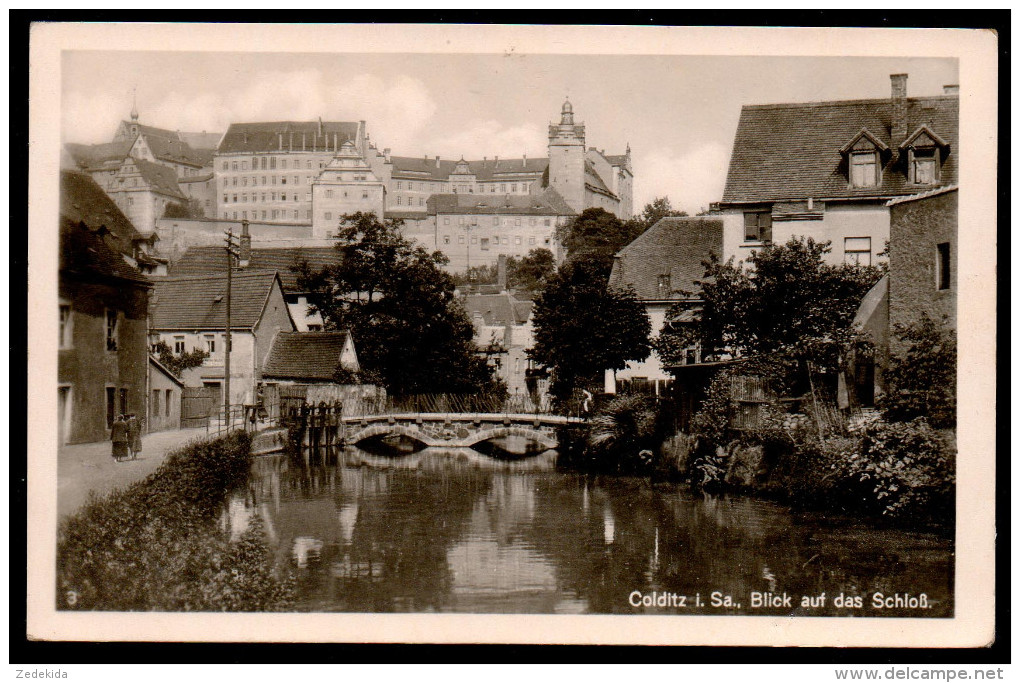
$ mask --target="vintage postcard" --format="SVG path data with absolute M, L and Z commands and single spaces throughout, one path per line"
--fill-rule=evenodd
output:
M 997 43 L 995 33 L 975 30 L 524 26 L 39 24 L 31 34 L 29 387 L 28 635 L 41 640 L 636 644 L 975 647 L 994 641 L 996 225 Z

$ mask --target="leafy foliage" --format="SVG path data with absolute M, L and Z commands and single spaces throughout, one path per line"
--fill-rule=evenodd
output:
M 607 279 L 614 255 L 643 232 L 645 225 L 638 221 L 623 222 L 613 214 L 601 208 L 588 208 L 568 223 L 557 228 L 557 236 L 562 245 L 566 248 L 568 261 L 583 258 L 598 262 L 604 268 Z
M 172 372 L 175 376 L 180 377 L 185 370 L 201 366 L 210 354 L 207 350 L 196 349 L 175 355 L 166 342 L 161 340 L 153 346 L 153 350 L 158 356 L 159 362 Z
M 649 353 L 650 322 L 644 307 L 631 290 L 608 289 L 605 268 L 596 260 L 579 259 L 569 261 L 551 278 L 537 301 L 534 314 L 535 344 L 529 356 L 552 371 L 551 394 L 564 401 L 575 387 L 594 380 L 601 371 L 623 369 L 629 360 L 643 360 Z
M 701 283 L 701 297 L 704 303 L 692 328 L 662 334 L 654 346 L 666 365 L 679 362 L 682 350 L 694 342 L 700 342 L 704 359 L 763 355 L 773 357 L 777 378 L 785 382 L 793 381 L 786 372 L 795 371 L 809 361 L 821 371 L 835 371 L 847 349 L 859 343 L 859 335 L 852 329 L 852 322 L 862 298 L 882 275 L 878 268 L 853 264 L 829 265 L 822 259 L 830 250 L 829 242 L 817 243 L 813 239 L 793 238 L 784 245 L 768 245 L 751 253 L 746 267 L 731 260 L 723 263 L 714 254 L 705 264 L 705 273 Z M 667 314 L 667 321 L 675 320 L 687 307 L 678 305 Z
M 510 257 L 507 262 L 508 280 L 511 287 L 537 293 L 541 291 L 556 269 L 555 257 L 550 250 L 543 248 L 531 249 L 524 257 Z
M 654 462 L 654 452 L 662 438 L 658 426 L 658 412 L 653 397 L 635 394 L 618 397 L 609 402 L 591 421 L 586 436 L 586 464 L 601 471 L 640 472 L 646 471 Z
M 494 264 L 484 264 L 476 266 L 471 266 L 465 271 L 452 274 L 451 277 L 456 286 L 462 286 L 470 284 L 495 284 L 498 279 L 498 267 Z
M 895 325 L 894 332 L 906 348 L 902 354 L 895 354 L 890 357 L 885 375 L 890 391 L 879 402 L 888 420 L 906 421 L 919 417 L 926 417 L 929 423 L 936 428 L 955 428 L 957 351 L 955 334 L 944 320 L 937 322 L 923 313 L 921 318 L 911 326 Z
M 181 219 L 194 218 L 201 218 L 205 215 L 200 201 L 194 198 L 189 198 L 184 204 L 177 202 L 172 202 L 167 204 L 164 210 L 163 218 L 177 218 Z
M 61 524 L 58 536 L 57 560 L 58 606 L 89 610 L 200 611 L 274 611 L 288 609 L 293 599 L 292 579 L 277 577 L 257 514 L 236 543 L 219 529 L 218 518 L 229 492 L 244 483 L 249 471 L 250 436 L 237 432 L 221 439 L 196 443 L 171 455 L 154 473 L 144 480 L 102 498 L 96 498 Z
M 441 252 L 429 252 L 407 240 L 400 231 L 401 221 L 381 221 L 372 213 L 356 213 L 342 218 L 336 247 L 343 257 L 336 263 L 314 273 L 304 264 L 299 275 L 299 284 L 308 291 L 313 310 L 321 313 L 328 329 L 350 329 L 365 372 L 378 373 L 390 394 L 433 393 L 470 393 L 490 389 L 494 381 L 491 370 L 475 352 L 472 325 L 460 303 L 454 299 L 454 279 L 440 268 L 448 262 Z
M 688 215 L 686 212 L 674 209 L 668 197 L 658 197 L 646 205 L 638 218 L 644 225 L 645 229 L 649 228 L 663 218 L 670 217 L 683 217 Z

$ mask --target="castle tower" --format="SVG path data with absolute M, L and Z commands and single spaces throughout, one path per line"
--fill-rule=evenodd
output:
M 585 209 L 585 136 L 583 124 L 575 124 L 572 104 L 568 100 L 563 103 L 561 111 L 561 119 L 559 124 L 550 124 L 548 152 L 549 160 L 549 186 L 555 189 L 572 209 L 579 213 Z

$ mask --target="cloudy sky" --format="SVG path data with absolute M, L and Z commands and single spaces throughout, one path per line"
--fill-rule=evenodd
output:
M 959 83 L 957 60 L 925 58 L 845 58 L 686 56 L 594 56 L 523 54 L 332 54 L 196 52 L 64 51 L 62 58 L 62 134 L 64 141 L 90 143 L 109 141 L 119 121 L 128 117 L 135 87 L 141 123 L 177 130 L 223 132 L 230 122 L 271 120 L 365 120 L 373 142 L 402 156 L 437 155 L 447 158 L 546 156 L 547 124 L 558 120 L 562 100 L 569 95 L 577 118 L 586 124 L 587 144 L 617 155 L 630 143 L 635 174 L 635 208 L 659 196 L 667 195 L 675 206 L 693 213 L 720 198 L 741 104 L 750 104 L 889 97 L 891 73 L 909 73 L 909 96 L 941 94 L 943 85 Z

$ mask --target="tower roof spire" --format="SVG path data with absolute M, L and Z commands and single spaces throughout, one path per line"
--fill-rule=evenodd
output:
M 136 86 L 133 90 L 133 102 L 131 111 L 130 116 L 132 121 L 137 122 L 139 115 L 137 109 L 137 105 Z
M 561 111 L 561 125 L 573 125 L 574 122 L 573 117 L 573 108 L 568 96 L 562 106 Z

